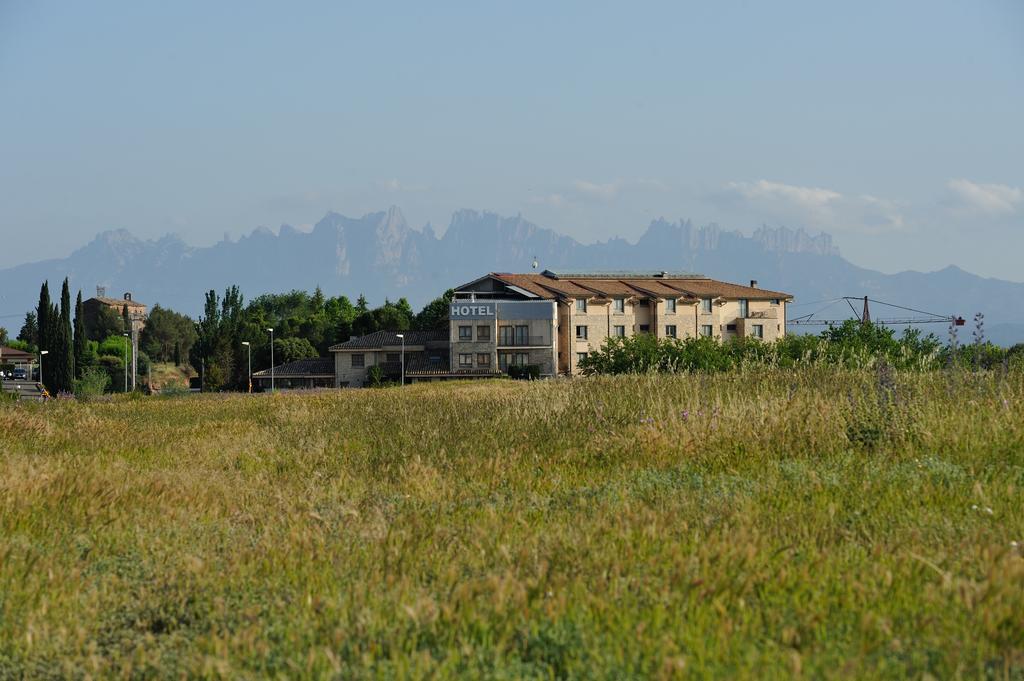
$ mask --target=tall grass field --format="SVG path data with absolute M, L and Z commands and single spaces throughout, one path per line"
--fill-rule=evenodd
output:
M 684 375 L 435 384 L 361 391 L 160 397 L 0 405 L 0 678 L 608 678 L 1024 678 L 1024 378 L 1020 373 L 945 371 L 910 373 L 809 368 Z

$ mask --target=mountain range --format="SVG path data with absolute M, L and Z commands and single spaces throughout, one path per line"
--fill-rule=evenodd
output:
M 102 284 L 112 298 L 131 290 L 134 299 L 196 315 L 201 310 L 204 292 L 238 284 L 246 296 L 321 286 L 326 295 L 366 296 L 373 305 L 404 296 L 417 308 L 448 289 L 490 271 L 528 272 L 536 258 L 541 269 L 602 270 L 684 270 L 742 284 L 756 278 L 762 287 L 794 294 L 790 317 L 816 312 L 829 301 L 844 296 L 863 296 L 937 314 L 970 317 L 979 312 L 984 313 L 986 337 L 1003 344 L 1024 341 L 1024 283 L 984 278 L 952 266 L 937 271 L 888 274 L 860 267 L 844 259 L 828 234 L 809 235 L 805 230 L 763 226 L 749 235 L 712 225 L 696 226 L 689 221 L 654 220 L 635 243 L 619 238 L 587 244 L 522 219 L 469 210 L 457 211 L 441 237 L 430 227 L 411 229 L 397 207 L 388 210 L 353 218 L 329 212 L 308 232 L 283 225 L 277 234 L 262 227 L 235 241 L 227 239 L 210 247 L 192 247 L 174 235 L 154 240 L 141 240 L 125 230 L 106 231 L 65 258 L 29 263 L 0 270 L 0 324 L 16 333 L 21 321 L 18 316 L 34 306 L 41 281 L 48 279 L 53 289 L 65 276 L 88 297 Z M 818 314 L 829 318 L 849 317 L 851 309 L 841 301 Z M 921 316 L 876 305 L 874 317 Z M 945 337 L 946 325 L 932 324 L 926 329 Z

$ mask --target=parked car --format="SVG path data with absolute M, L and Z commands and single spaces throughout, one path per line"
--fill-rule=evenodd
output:
M 27 380 L 27 371 L 23 368 L 15 368 L 12 373 L 14 375 L 12 376 L 14 380 Z

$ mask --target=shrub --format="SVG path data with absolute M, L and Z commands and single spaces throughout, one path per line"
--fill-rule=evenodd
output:
M 777 367 L 790 368 L 800 365 L 825 365 L 850 369 L 867 368 L 883 365 L 898 369 L 925 369 L 938 367 L 941 361 L 940 344 L 934 335 L 922 336 L 918 330 L 910 329 L 897 338 L 893 330 L 882 326 L 852 321 L 827 329 L 819 336 L 790 335 L 769 343 L 753 338 L 737 338 L 724 341 L 709 337 L 679 339 L 657 338 L 649 334 L 640 334 L 626 338 L 608 338 L 601 349 L 580 361 L 580 368 L 587 374 L 630 374 L 692 372 L 712 373 L 747 367 Z M 1002 355 L 994 354 L 983 362 L 989 365 Z
M 111 384 L 111 379 L 107 371 L 99 367 L 89 367 L 83 371 L 81 378 L 74 381 L 74 394 L 78 399 L 87 400 L 101 395 L 105 393 Z

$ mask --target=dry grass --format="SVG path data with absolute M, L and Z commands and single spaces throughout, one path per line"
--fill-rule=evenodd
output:
M 922 374 L 889 376 L 810 370 L 697 377 L 628 377 L 533 383 L 494 382 L 268 396 L 188 396 L 0 407 L 0 677 L 489 677 L 493 678 L 768 677 L 1024 677 L 1024 380 L 1021 376 Z

